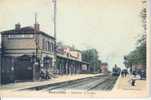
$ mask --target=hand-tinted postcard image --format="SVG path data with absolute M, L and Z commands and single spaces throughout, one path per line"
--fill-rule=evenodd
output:
M 106 97 L 145 97 L 149 96 L 149 71 L 148 58 L 151 57 L 147 55 L 148 41 L 148 12 L 148 0 L 0 0 L 0 75 L 0 96 L 31 97 Z

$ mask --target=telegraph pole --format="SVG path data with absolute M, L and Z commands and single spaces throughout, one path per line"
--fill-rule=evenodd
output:
M 36 53 L 34 59 L 33 72 L 33 81 L 35 81 L 36 76 L 36 72 L 35 71 L 38 64 L 39 66 L 38 59 L 38 41 L 37 32 L 38 30 L 36 29 L 40 26 L 37 26 L 38 22 L 37 24 L 37 13 L 35 13 L 35 19 L 34 32 L 34 40 L 35 38 L 34 42 L 35 40 L 36 49 Z
M 53 11 L 54 9 L 53 16 L 53 21 L 54 27 L 53 25 L 54 31 L 54 37 L 56 42 L 56 12 L 57 0 L 52 0 L 53 2 Z
M 56 13 L 57 9 L 56 11 L 57 7 L 56 8 L 57 4 L 57 0 L 52 0 L 53 4 L 53 23 L 54 37 L 55 38 L 54 45 L 54 60 L 55 58 L 54 66 L 53 70 L 55 71 L 57 66 L 57 61 L 56 63 L 57 56 L 57 52 L 56 51 L 57 47 L 56 42 L 57 37 L 56 36 L 56 15 L 57 11 Z
M 36 61 L 37 63 L 38 51 L 38 46 L 37 33 L 37 26 L 35 25 L 39 24 L 37 22 L 37 13 L 35 13 L 35 24 L 34 28 L 35 32 L 34 30 L 35 37 L 36 49 Z

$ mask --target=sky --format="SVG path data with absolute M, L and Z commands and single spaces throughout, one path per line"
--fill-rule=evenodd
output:
M 126 55 L 135 48 L 137 38 L 141 35 L 143 31 L 142 26 L 141 19 L 139 15 L 142 5 L 141 0 L 57 0 L 57 40 L 69 45 L 73 45 L 77 48 L 81 50 L 92 48 L 96 48 L 99 54 L 99 58 L 104 62 L 108 62 L 110 68 L 116 64 L 120 67 L 124 67 L 123 62 L 123 56 Z M 38 15 L 38 21 L 40 25 L 40 29 L 44 31 L 53 36 L 53 7 L 52 0 L 0 0 L 0 32 L 8 29 L 12 29 L 16 23 L 20 23 L 22 27 L 23 26 L 33 26 L 34 22 L 34 17 L 35 11 Z

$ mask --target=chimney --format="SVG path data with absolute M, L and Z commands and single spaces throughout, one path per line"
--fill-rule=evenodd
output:
M 15 24 L 15 30 L 20 30 L 21 28 L 21 27 L 20 23 L 16 23 L 18 24 Z
M 40 29 L 40 24 L 39 23 L 35 23 L 34 26 L 35 31 L 39 31 Z

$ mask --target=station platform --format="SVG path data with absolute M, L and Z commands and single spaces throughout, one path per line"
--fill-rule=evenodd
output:
M 121 77 L 120 75 L 119 79 L 118 79 L 116 84 L 115 85 L 114 89 L 118 89 L 127 90 L 146 90 L 147 86 L 146 88 L 146 80 L 138 80 L 140 79 L 136 80 L 136 85 L 135 86 L 131 86 L 131 84 L 130 80 L 131 80 L 130 76 L 125 77 Z
M 28 82 L 30 81 L 26 82 L 22 82 L 12 83 L 4 85 L 1 85 L 0 87 L 0 91 L 16 91 L 22 89 L 33 87 L 44 85 L 55 83 L 67 81 L 80 79 L 83 78 L 90 77 L 98 75 L 102 75 L 100 74 L 74 74 L 70 75 L 57 75 L 57 78 L 53 78 L 48 80 L 44 80 L 34 81 L 35 82 L 32 81 Z
M 143 80 L 137 79 L 136 81 L 136 85 L 134 86 L 132 86 L 130 80 L 131 80 L 131 76 L 129 74 L 128 76 L 124 77 L 119 76 L 119 77 L 115 85 L 114 86 L 113 90 L 112 91 L 113 93 L 116 92 L 115 95 L 118 97 L 147 97 L 149 94 L 149 89 L 147 88 L 149 84 L 147 80 Z

